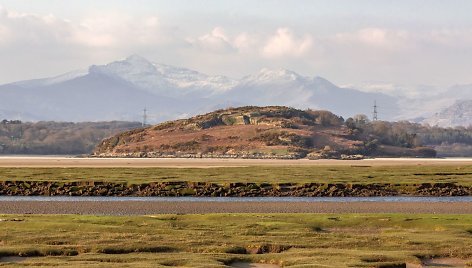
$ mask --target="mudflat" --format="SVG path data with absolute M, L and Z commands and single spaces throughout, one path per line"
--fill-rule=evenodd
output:
M 0 214 L 71 214 L 94 215 L 141 215 L 164 214 L 194 214 L 217 213 L 394 213 L 417 214 L 472 214 L 472 204 L 465 202 L 435 203 L 423 202 L 319 202 L 310 203 L 306 202 L 197 202 L 140 201 L 58 201 L 0 201 Z
M 334 166 L 338 165 L 343 166 L 401 166 L 410 165 L 414 166 L 421 165 L 472 165 L 472 158 L 381 158 L 358 160 L 336 160 L 332 159 L 312 160 L 305 159 L 293 160 L 267 159 L 241 159 L 197 158 L 89 158 L 41 156 L 36 157 L 26 156 L 2 156 L 0 159 L 0 167 L 138 167 L 166 167 L 197 168 L 220 167 L 257 166 Z

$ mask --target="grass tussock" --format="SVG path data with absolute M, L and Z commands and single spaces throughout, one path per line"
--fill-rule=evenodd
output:
M 315 266 L 346 267 L 402 267 L 406 263 L 417 263 L 424 258 L 448 257 L 461 258 L 472 263 L 472 236 L 468 235 L 472 221 L 472 215 L 417 215 L 414 221 L 407 221 L 412 215 L 393 214 L 203 214 L 198 215 L 111 216 L 49 215 L 23 215 L 21 224 L 8 220 L 20 217 L 16 215 L 1 215 L 0 230 L 9 230 L 0 234 L 0 257 L 22 256 L 31 257 L 21 261 L 26 265 L 66 267 L 102 267 L 109 264 L 115 267 L 223 267 L 237 261 L 260 263 L 277 263 L 284 267 L 311 267 Z M 265 231 L 252 235 L 246 234 L 249 227 Z M 319 233 L 316 227 L 329 232 Z
M 248 254 L 247 249 L 245 247 L 239 246 L 231 246 L 233 247 L 226 248 L 224 251 L 224 253 L 233 254 Z
M 26 249 L 20 249 L 4 250 L 0 250 L 0 257 L 12 257 L 16 256 L 21 257 L 35 257 L 56 256 L 76 256 L 80 253 L 77 250 L 73 249 L 48 248 L 44 249 L 38 249 L 28 248 Z
M 159 253 L 176 252 L 177 250 L 176 248 L 165 246 L 145 246 L 143 247 L 107 247 L 101 248 L 97 250 L 97 253 L 112 254 L 120 254 L 139 253 Z
M 242 182 L 265 183 L 318 183 L 367 184 L 384 183 L 398 186 L 415 185 L 423 183 L 453 183 L 466 186 L 471 186 L 472 165 L 452 165 L 398 166 L 368 166 L 361 168 L 346 165 L 332 166 L 269 166 L 225 167 L 199 168 L 23 168 L 0 168 L 0 181 L 45 181 L 68 182 L 74 181 L 95 182 L 121 182 L 125 185 L 138 185 L 142 183 L 180 181 L 221 183 Z

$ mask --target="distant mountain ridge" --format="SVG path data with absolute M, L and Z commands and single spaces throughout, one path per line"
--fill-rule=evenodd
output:
M 457 101 L 452 105 L 445 108 L 440 111 L 432 116 L 423 120 L 422 123 L 426 123 L 432 126 L 449 127 L 453 127 L 462 126 L 467 127 L 472 125 L 472 100 L 460 100 L 462 101 Z
M 341 88 L 320 77 L 307 77 L 285 69 L 263 69 L 258 73 L 237 79 L 220 76 L 207 75 L 194 70 L 155 63 L 137 55 L 133 55 L 127 58 L 104 65 L 91 65 L 87 71 L 77 71 L 51 78 L 22 81 L 0 86 L 0 117 L 30 121 L 47 120 L 64 121 L 141 120 L 144 106 L 149 112 L 149 122 L 154 123 L 186 117 L 211 111 L 217 108 L 226 108 L 232 106 L 255 105 L 261 106 L 272 105 L 283 105 L 303 109 L 309 108 L 329 110 L 346 117 L 361 113 L 370 114 L 375 99 L 379 103 L 386 103 L 394 107 L 393 111 L 383 115 L 382 119 L 391 119 L 396 113 L 398 98 L 379 93 L 367 92 L 346 88 Z

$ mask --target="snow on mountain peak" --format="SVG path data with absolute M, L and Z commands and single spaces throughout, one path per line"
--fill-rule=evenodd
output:
M 284 69 L 275 69 L 263 68 L 256 74 L 248 76 L 244 78 L 243 79 L 244 82 L 249 83 L 263 83 L 282 82 L 280 81 L 286 82 L 290 82 L 302 79 L 303 77 L 296 73 L 290 70 Z
M 213 92 L 224 91 L 235 86 L 237 82 L 224 76 L 211 76 L 189 69 L 154 63 L 138 55 L 132 55 L 123 60 L 110 63 L 106 65 L 98 66 L 90 66 L 90 73 L 98 73 L 118 77 L 147 90 L 153 92 L 164 92 L 168 95 L 181 94 L 197 88 L 203 88 Z M 175 89 L 180 89 L 177 93 Z
M 285 69 L 272 69 L 264 68 L 262 69 L 261 69 L 258 75 L 257 75 L 259 79 L 264 79 L 262 80 L 269 79 L 276 79 L 291 80 L 295 80 L 299 78 L 301 76 L 296 73 L 292 71 Z
M 156 72 L 156 69 L 152 63 L 144 58 L 137 55 L 133 55 L 123 60 L 117 61 L 104 65 L 94 65 L 90 67 L 89 72 L 92 73 L 99 73 L 118 76 L 123 78 L 126 80 L 133 80 L 132 78 L 136 76 L 140 76 L 152 74 Z
M 87 74 L 87 70 L 75 70 L 77 71 L 72 71 L 61 75 L 48 78 L 38 79 L 29 80 L 12 83 L 16 85 L 24 87 L 28 87 L 45 86 L 52 85 L 71 80 L 84 76 Z
M 182 88 L 201 87 L 218 91 L 230 89 L 236 85 L 236 81 L 231 79 L 224 76 L 211 76 L 192 70 L 186 68 L 176 67 L 168 65 L 162 64 L 155 64 L 156 69 L 159 74 L 163 77 L 170 83 L 177 87 Z
M 468 126 L 472 125 L 472 100 L 457 100 L 454 104 L 450 106 L 443 109 L 431 117 L 424 120 L 423 122 L 434 126 L 435 125 L 442 127 L 459 126 Z

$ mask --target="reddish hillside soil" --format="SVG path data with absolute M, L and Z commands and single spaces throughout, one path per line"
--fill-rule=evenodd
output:
M 351 129 L 345 126 L 341 118 L 327 111 L 303 111 L 286 107 L 270 106 L 268 107 L 244 107 L 221 110 L 187 119 L 167 122 L 146 128 L 128 131 L 104 140 L 96 149 L 94 155 L 101 157 L 217 157 L 240 158 L 278 158 L 291 159 L 308 157 L 313 158 L 339 158 L 343 155 L 351 155 L 362 154 L 366 151 L 365 144 L 361 136 L 353 134 Z

